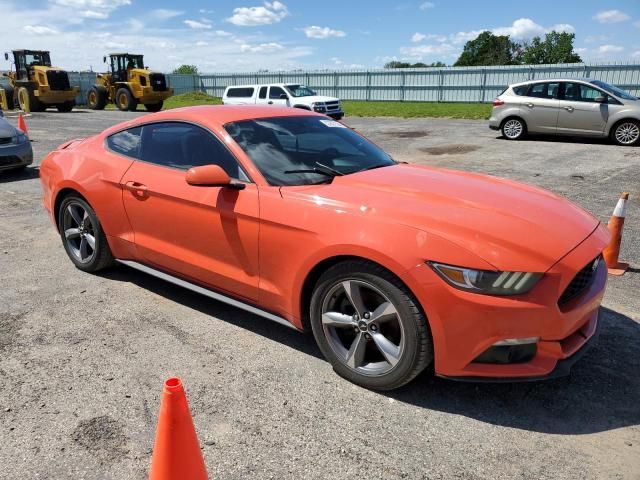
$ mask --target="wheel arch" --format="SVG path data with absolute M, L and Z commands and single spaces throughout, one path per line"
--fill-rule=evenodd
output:
M 516 119 L 522 122 L 524 126 L 525 130 L 525 134 L 528 130 L 528 126 L 526 121 L 521 115 L 517 114 L 511 114 L 507 116 L 501 121 L 499 128 L 502 129 L 504 125 L 507 121 L 512 119 Z
M 311 108 L 309 106 L 301 104 L 297 104 L 292 106 L 294 107 L 292 108 L 297 108 L 306 110 L 311 111 Z
M 617 119 L 608 126 L 608 128 L 605 133 L 607 137 L 611 135 L 615 130 L 615 129 L 619 124 L 624 122 L 627 121 L 632 121 L 638 124 L 640 124 L 640 118 L 638 118 L 631 116 L 624 116 L 618 119 Z
M 62 203 L 66 198 L 72 195 L 77 195 L 91 206 L 91 203 L 83 194 L 73 187 L 68 186 L 64 187 L 57 192 L 54 202 L 53 211 L 56 227 L 58 231 L 60 230 L 59 219 L 59 210 Z

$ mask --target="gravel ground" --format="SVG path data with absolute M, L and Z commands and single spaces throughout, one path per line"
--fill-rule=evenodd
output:
M 439 120 L 347 119 L 348 123 L 403 160 L 487 173 L 541 185 L 572 199 L 606 222 L 622 189 L 632 194 L 621 255 L 635 267 L 623 277 L 611 278 L 604 302 L 600 342 L 574 368 L 571 377 L 540 383 L 493 385 L 460 383 L 423 376 L 397 392 L 382 394 L 364 390 L 339 378 L 322 358 L 310 337 L 120 266 L 100 275 L 83 274 L 72 266 L 42 208 L 37 166 L 47 151 L 68 139 L 93 133 L 136 114 L 78 111 L 67 114 L 39 113 L 27 119 L 37 162 L 21 175 L 0 173 L 0 379 L 0 477 L 10 479 L 144 479 L 148 470 L 163 379 L 180 375 L 185 385 L 211 478 L 323 478 L 640 479 L 640 299 L 640 207 L 640 148 L 615 147 L 600 141 L 540 138 L 514 143 L 501 140 L 480 121 Z

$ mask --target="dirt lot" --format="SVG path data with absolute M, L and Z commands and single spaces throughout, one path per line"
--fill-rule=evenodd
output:
M 135 114 L 79 111 L 67 114 L 40 113 L 27 120 L 38 162 L 22 175 L 0 173 L 0 440 L 0 477 L 10 479 L 144 479 L 148 468 L 162 383 L 168 376 L 179 375 L 185 383 L 209 472 L 213 478 L 332 478 L 629 479 L 640 479 L 640 207 L 640 148 L 615 147 L 599 141 L 541 138 L 514 143 L 501 140 L 482 121 L 355 119 L 348 122 L 392 153 L 397 159 L 489 173 L 537 184 L 569 197 L 606 221 L 622 189 L 632 194 L 621 255 L 636 268 L 622 278 L 611 278 L 603 305 L 601 342 L 574 367 L 573 376 L 543 383 L 493 385 L 457 383 L 423 375 L 407 387 L 388 395 L 363 390 L 339 378 L 322 358 L 310 337 L 122 267 L 97 276 L 79 272 L 68 259 L 41 206 L 37 166 L 46 152 L 68 139 L 93 133 Z

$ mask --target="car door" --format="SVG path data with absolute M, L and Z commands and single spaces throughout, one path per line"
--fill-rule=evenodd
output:
M 560 100 L 560 106 L 557 129 L 558 133 L 588 135 L 602 135 L 608 120 L 609 114 L 608 104 L 604 102 L 596 102 L 596 99 L 606 98 L 609 96 L 598 89 L 579 82 L 563 82 L 563 91 Z
M 526 123 L 528 132 L 547 133 L 555 133 L 556 131 L 559 108 L 558 92 L 560 86 L 559 82 L 541 82 L 532 84 L 529 89 L 526 96 L 523 95 L 520 110 L 521 114 Z
M 266 105 L 269 100 L 267 97 L 268 90 L 268 86 L 260 86 L 259 89 L 258 93 L 258 97 L 256 101 L 256 104 L 262 105 Z
M 288 95 L 282 87 L 278 86 L 269 86 L 268 102 L 266 102 L 270 105 L 281 106 L 288 106 L 289 104 Z M 287 98 L 280 98 L 284 95 Z
M 257 186 L 252 183 L 227 148 L 210 132 L 196 125 L 180 122 L 161 122 L 143 125 L 142 130 L 139 161 L 135 161 L 122 179 L 124 206 L 132 227 L 137 252 L 144 262 L 169 272 L 249 300 L 257 299 L 258 271 L 259 199 Z M 221 187 L 188 185 L 184 175 L 191 166 L 218 164 L 233 178 L 245 182 L 245 188 L 240 190 Z

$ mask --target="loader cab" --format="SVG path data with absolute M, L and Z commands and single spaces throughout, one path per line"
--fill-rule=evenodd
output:
M 111 74 L 116 82 L 128 82 L 128 70 L 135 69 L 144 69 L 143 56 L 140 55 L 125 54 L 109 54 Z
M 23 50 L 15 50 L 13 54 L 17 81 L 29 81 L 30 75 L 34 66 L 42 66 L 51 67 L 50 53 L 47 51 Z

